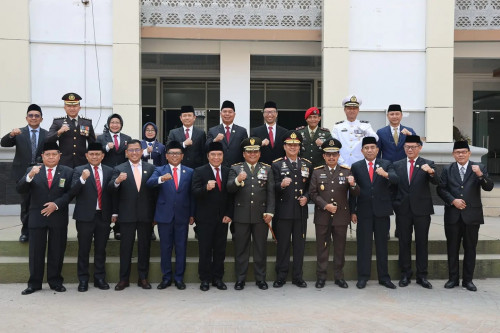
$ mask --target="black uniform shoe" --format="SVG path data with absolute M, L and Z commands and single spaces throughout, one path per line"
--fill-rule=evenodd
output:
M 411 281 L 408 277 L 404 276 L 400 279 L 399 283 L 399 287 L 407 287 L 411 282 Z
M 117 240 L 121 240 L 121 233 L 117 232 L 115 232 L 114 235 L 114 239 Z
M 477 291 L 477 287 L 474 285 L 472 281 L 468 282 L 463 282 L 462 280 L 462 286 L 466 288 L 466 289 L 470 291 L 475 291 L 473 292 Z
M 459 285 L 459 282 L 454 280 L 449 280 L 445 283 L 444 288 L 449 289 L 451 289 Z
M 281 288 L 285 283 L 286 285 L 286 281 L 281 279 L 277 279 L 279 280 L 274 281 L 273 286 L 275 288 Z
M 66 290 L 66 288 L 62 285 L 57 285 L 55 286 L 51 286 L 50 289 L 55 290 L 57 292 L 65 292 Z
M 157 289 L 161 290 L 166 288 L 170 286 L 171 286 L 172 282 L 171 280 L 162 280 L 158 286 L 157 285 Z
M 305 288 L 307 287 L 307 283 L 303 280 L 302 279 L 298 280 L 292 281 L 293 284 L 300 288 Z
M 234 289 L 237 290 L 243 290 L 245 285 L 245 281 L 237 281 L 234 286 Z
M 366 287 L 367 281 L 365 280 L 360 280 L 356 283 L 356 287 L 359 289 L 364 289 Z
M 268 284 L 264 281 L 256 281 L 256 285 L 257 285 L 259 289 L 263 290 L 267 290 L 268 288 Z
M 430 282 L 425 278 L 417 278 L 416 281 L 416 283 L 427 289 L 432 289 L 432 286 Z
M 393 282 L 389 280 L 387 281 L 379 281 L 379 284 L 387 288 L 392 289 L 396 289 L 396 286 L 392 283 Z
M 212 287 L 213 286 L 217 287 L 217 289 L 222 290 L 227 290 L 227 287 L 225 283 L 220 279 L 216 280 L 215 279 L 212 283 Z
M 344 279 L 336 279 L 335 282 L 335 284 L 342 288 L 348 288 L 348 285 Z
M 24 243 L 28 242 L 29 240 L 29 239 L 28 235 L 22 234 L 21 234 L 19 238 L 19 242 Z
M 78 287 L 78 291 L 80 292 L 84 292 L 88 291 L 88 281 L 80 281 Z
M 200 290 L 204 291 L 208 291 L 210 287 L 209 282 L 207 281 L 202 281 L 200 285 Z
M 320 289 L 324 287 L 325 285 L 325 280 L 323 279 L 318 279 L 315 284 L 315 287 Z
M 30 286 L 31 287 L 29 287 L 22 291 L 22 295 L 28 295 L 33 293 L 39 290 L 41 290 L 41 288 L 34 288 Z
M 178 290 L 185 290 L 186 288 L 186 287 L 185 283 L 181 280 L 182 281 L 174 281 L 174 283 Z
M 96 287 L 100 289 L 101 290 L 109 290 L 110 288 L 109 284 L 103 279 L 98 279 L 94 281 L 94 287 Z

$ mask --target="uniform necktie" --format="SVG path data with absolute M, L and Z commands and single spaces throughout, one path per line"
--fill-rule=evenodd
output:
M 34 164 L 36 159 L 36 130 L 31 130 L 32 133 L 31 138 L 31 143 L 32 157 L 31 162 L 32 160 L 32 164 Z
M 314 135 L 315 135 L 315 131 L 313 129 L 312 131 L 311 129 L 310 134 L 311 139 L 313 139 Z
M 185 139 L 189 139 L 189 130 L 188 127 L 185 131 Z
M 119 148 L 119 146 L 117 138 L 118 135 L 116 133 L 114 136 L 114 147 L 117 152 Z
M 178 180 L 177 167 L 174 167 L 173 170 L 173 175 L 176 191 L 178 188 Z
M 98 170 L 98 166 L 94 166 L 94 174 L 96 185 L 98 197 L 98 205 L 99 209 L 102 209 L 102 190 L 101 183 Z
M 255 166 L 253 165 L 251 165 L 250 170 L 253 176 L 255 170 Z
M 50 168 L 47 170 L 48 174 L 47 177 L 49 190 L 51 188 L 53 177 L 52 173 L 52 169 Z
M 369 164 L 369 168 L 368 172 L 369 170 L 370 181 L 373 182 L 374 171 L 373 166 L 373 162 L 370 161 L 368 164 Z
M 229 145 L 230 135 L 230 127 L 228 126 L 224 127 L 226 128 L 226 132 L 225 134 L 227 142 Z
M 133 168 L 133 172 L 137 188 L 138 191 L 140 191 L 141 183 L 141 177 L 138 166 L 140 165 L 138 164 L 133 164 L 134 170 Z
M 269 126 L 269 139 L 271 147 L 274 147 L 274 140 L 273 127 L 271 126 Z
M 465 174 L 465 170 L 464 166 L 461 166 L 460 171 L 460 175 L 462 182 L 464 179 Z
M 216 181 L 220 192 L 222 189 L 222 183 L 219 171 L 219 168 L 215 168 L 216 172 Z
M 72 119 L 71 121 L 73 128 L 77 129 L 76 128 L 76 119 Z
M 292 162 L 291 165 L 292 163 L 292 167 L 295 171 L 297 167 L 297 162 Z
M 414 163 L 415 161 L 413 160 L 409 160 L 410 164 L 409 182 L 411 182 L 414 169 Z
M 398 134 L 398 128 L 394 128 L 393 138 L 394 138 L 395 145 L 398 145 L 398 141 L 399 137 Z

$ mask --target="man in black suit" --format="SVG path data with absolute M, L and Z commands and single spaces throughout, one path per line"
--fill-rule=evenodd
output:
M 391 289 L 397 288 L 392 282 L 388 272 L 388 244 L 387 235 L 390 225 L 390 217 L 393 213 L 390 185 L 397 185 L 399 179 L 395 172 L 391 162 L 380 158 L 376 158 L 379 150 L 376 138 L 372 137 L 364 137 L 362 141 L 362 152 L 365 158 L 353 164 L 350 170 L 361 190 L 359 196 L 350 198 L 351 214 L 351 220 L 357 224 L 356 234 L 357 242 L 357 263 L 358 277 L 357 288 L 363 289 L 370 278 L 371 272 L 372 248 L 372 239 L 375 238 L 377 269 L 379 284 Z
M 61 155 L 60 164 L 73 168 L 87 163 L 85 156 L 87 143 L 95 142 L 96 138 L 92 124 L 92 120 L 85 117 L 79 116 L 81 97 L 75 93 L 67 93 L 62 98 L 64 101 L 64 108 L 67 115 L 62 117 L 54 118 L 53 122 L 46 137 L 47 142 L 58 142 L 60 147 Z
M 484 165 L 470 161 L 471 152 L 467 141 L 458 141 L 454 143 L 453 153 L 456 163 L 452 163 L 443 169 L 438 188 L 438 195 L 445 201 L 445 213 L 444 217 L 448 256 L 449 280 L 445 283 L 445 288 L 450 289 L 459 285 L 459 254 L 460 244 L 463 243 L 464 252 L 462 286 L 471 291 L 477 291 L 476 287 L 472 281 L 475 267 L 476 249 L 480 225 L 484 223 L 481 195 L 481 189 L 491 191 L 495 185 L 490 178 Z
M 207 136 L 206 146 L 208 149 L 209 144 L 213 142 L 218 142 L 222 143 L 224 156 L 223 165 L 229 167 L 235 163 L 244 161 L 240 144 L 241 142 L 248 137 L 247 130 L 244 128 L 233 123 L 235 116 L 235 108 L 233 102 L 225 100 L 222 105 L 220 112 L 222 123 L 209 129 Z
M 92 239 L 94 239 L 94 286 L 102 290 L 109 290 L 109 285 L 105 279 L 106 246 L 110 231 L 110 225 L 114 206 L 112 202 L 112 191 L 106 186 L 109 182 L 111 178 L 113 169 L 101 163 L 104 157 L 103 146 L 98 142 L 89 144 L 86 156 L 89 163 L 85 165 L 75 168 L 72 180 L 72 195 L 76 195 L 76 202 L 73 217 L 76 221 L 76 227 L 78 234 L 78 255 L 77 270 L 79 282 L 78 291 L 83 292 L 88 291 L 89 273 L 89 255 L 92 243 Z
M 115 286 L 115 290 L 119 291 L 129 286 L 132 253 L 135 241 L 136 231 L 138 240 L 138 285 L 144 289 L 152 289 L 148 279 L 151 237 L 156 199 L 156 190 L 146 186 L 146 183 L 153 173 L 155 169 L 154 165 L 142 162 L 141 158 L 143 150 L 140 141 L 133 139 L 128 142 L 126 152 L 129 161 L 114 167 L 113 174 L 108 186 L 116 192 L 118 204 L 118 214 L 117 219 L 119 220 L 121 232 L 120 253 L 120 282 Z
M 41 162 L 41 155 L 46 136 L 48 132 L 40 127 L 40 124 L 43 120 L 41 108 L 35 104 L 31 104 L 27 110 L 26 120 L 28 124 L 26 127 L 13 129 L 10 133 L 6 134 L 1 140 L 1 147 L 17 147 L 12 165 L 11 176 L 13 180 L 17 182 L 25 173 L 27 168 Z M 22 243 L 27 242 L 29 238 L 28 218 L 29 206 L 29 193 L 21 194 L 21 210 L 20 217 L 22 224 L 21 234 L 19 240 Z
M 428 235 L 432 214 L 434 214 L 432 198 L 430 190 L 430 183 L 437 185 L 438 181 L 433 161 L 418 156 L 423 146 L 419 136 L 408 135 L 404 147 L 407 158 L 394 162 L 394 169 L 399 179 L 397 193 L 393 205 L 399 223 L 398 228 L 399 232 L 399 263 L 401 271 L 400 287 L 406 287 L 411 281 L 412 272 L 411 267 L 411 247 L 413 228 L 415 231 L 416 255 L 416 282 L 425 288 L 432 289 L 431 283 L 427 280 L 428 254 Z
M 196 206 L 195 215 L 195 221 L 197 229 L 199 246 L 199 262 L 198 271 L 201 282 L 200 289 L 206 292 L 210 287 L 210 282 L 220 290 L 226 290 L 227 287 L 223 281 L 225 253 L 227 240 L 228 224 L 232 221 L 234 208 L 233 207 L 233 197 L 227 193 L 227 183 L 230 169 L 222 164 L 224 156 L 224 150 L 222 142 L 213 142 L 208 144 L 208 154 L 207 152 L 208 163 L 194 170 L 192 184 L 192 191 L 195 197 Z
M 267 101 L 264 105 L 263 112 L 264 124 L 260 126 L 251 129 L 250 137 L 258 137 L 262 139 L 261 156 L 259 161 L 271 165 L 274 160 L 283 156 L 283 144 L 284 136 L 287 134 L 288 130 L 281 126 L 277 125 L 277 120 L 278 112 L 276 103 L 272 101 Z
M 105 149 L 105 155 L 102 163 L 107 166 L 113 168 L 118 165 L 124 163 L 127 159 L 125 153 L 128 141 L 132 140 L 131 137 L 121 132 L 123 125 L 123 118 L 118 114 L 111 114 L 107 120 L 107 127 L 103 133 L 97 137 L 97 142 L 101 144 Z
M 183 125 L 182 127 L 172 129 L 169 133 L 167 144 L 173 141 L 181 142 L 184 150 L 184 157 L 181 164 L 193 169 L 203 165 L 206 161 L 205 147 L 206 135 L 204 131 L 193 126 L 196 120 L 195 112 L 193 107 L 189 105 L 190 106 L 182 106 L 181 109 L 180 119 Z
M 27 287 L 21 294 L 26 295 L 42 289 L 45 261 L 45 254 L 48 240 L 47 271 L 47 280 L 51 289 L 57 292 L 65 292 L 66 288 L 63 285 L 62 269 L 67 240 L 68 212 L 68 205 L 71 199 L 70 191 L 73 169 L 58 164 L 60 159 L 59 146 L 55 143 L 45 143 L 43 148 L 42 155 L 43 166 L 36 165 L 27 170 L 26 175 L 17 182 L 17 190 L 21 193 L 30 193 L 29 219 L 28 223 L 29 229 L 29 262 L 30 276 Z

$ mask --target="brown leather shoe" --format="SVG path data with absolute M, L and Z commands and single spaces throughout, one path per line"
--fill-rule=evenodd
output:
M 126 288 L 127 287 L 129 287 L 129 282 L 127 281 L 121 281 L 115 286 L 115 290 L 118 291 L 120 291 Z
M 139 279 L 137 285 L 143 289 L 150 289 L 152 288 L 150 283 L 146 280 L 148 279 Z

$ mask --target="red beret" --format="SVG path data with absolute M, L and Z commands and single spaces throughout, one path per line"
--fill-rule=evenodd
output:
M 320 116 L 320 110 L 316 107 L 312 107 L 308 109 L 305 113 L 305 119 L 306 119 L 311 115 L 316 115 Z

